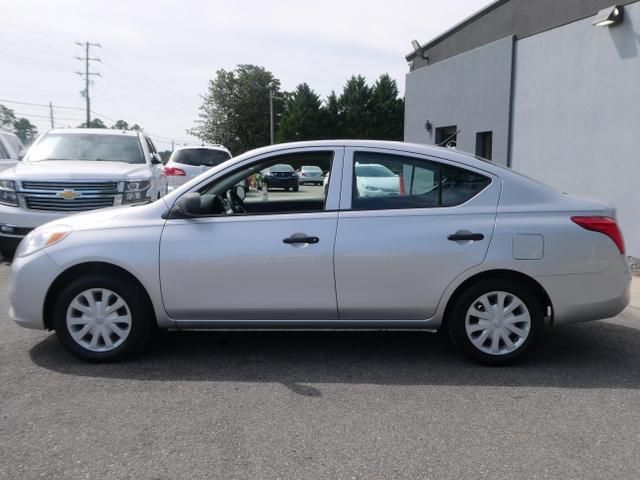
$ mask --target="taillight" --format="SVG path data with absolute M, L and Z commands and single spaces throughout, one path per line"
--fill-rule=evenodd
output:
M 184 176 L 186 175 L 185 171 L 179 168 L 173 167 L 164 167 L 164 172 L 166 176 Z
M 625 254 L 625 246 L 623 236 L 619 228 L 615 219 L 608 217 L 590 216 L 592 217 L 573 216 L 570 220 L 587 230 L 598 232 L 607 236 L 615 243 L 621 254 Z

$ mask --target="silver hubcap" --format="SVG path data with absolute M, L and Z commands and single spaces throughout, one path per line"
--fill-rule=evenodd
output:
M 507 292 L 497 291 L 484 294 L 473 302 L 467 312 L 465 323 L 467 336 L 476 348 L 485 353 L 492 355 L 505 355 L 515 351 L 522 346 L 530 334 L 531 320 L 529 312 L 525 304 L 516 296 Z
M 116 293 L 108 289 L 94 288 L 82 292 L 75 297 L 68 307 L 66 318 L 67 329 L 73 340 L 85 349 L 95 352 L 105 352 L 113 350 L 122 344 L 130 334 L 132 321 L 129 308 L 125 301 Z

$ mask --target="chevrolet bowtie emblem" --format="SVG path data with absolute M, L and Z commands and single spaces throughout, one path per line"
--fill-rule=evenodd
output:
M 66 200 L 72 200 L 79 196 L 80 194 L 73 190 L 67 189 L 64 190 L 56 194 L 57 196 Z

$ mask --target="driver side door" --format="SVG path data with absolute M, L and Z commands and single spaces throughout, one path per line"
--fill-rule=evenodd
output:
M 304 191 L 278 194 L 267 191 L 268 196 L 285 199 L 271 212 L 265 206 L 259 211 L 247 209 L 249 213 L 208 215 L 187 219 L 168 219 L 162 234 L 160 246 L 160 275 L 163 301 L 168 315 L 180 323 L 193 326 L 229 322 L 329 320 L 338 318 L 333 263 L 333 254 L 338 218 L 338 209 L 344 152 L 343 148 L 289 149 L 286 155 L 308 155 L 317 152 L 331 157 L 331 184 L 326 201 L 315 211 L 290 211 L 286 210 L 287 198 L 292 198 L 290 205 L 308 205 L 303 199 Z M 282 153 L 264 155 L 248 162 L 278 161 Z M 219 172 L 218 178 L 245 167 L 244 163 Z M 250 192 L 258 198 L 266 192 Z M 300 237 L 305 237 L 309 242 L 302 242 Z

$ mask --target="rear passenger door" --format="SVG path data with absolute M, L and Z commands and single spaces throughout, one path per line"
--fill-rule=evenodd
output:
M 416 320 L 427 319 L 434 315 L 440 298 L 448 284 L 461 273 L 483 262 L 492 236 L 500 190 L 500 180 L 487 173 L 441 159 L 434 159 L 390 150 L 361 148 L 346 150 L 335 255 L 335 272 L 339 317 L 343 319 L 373 319 Z

